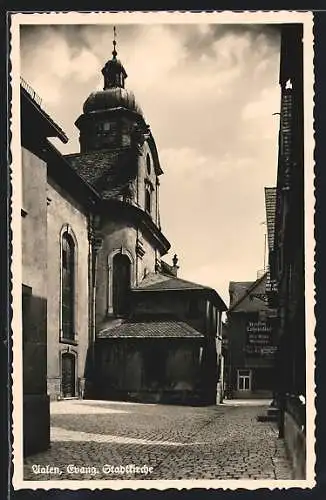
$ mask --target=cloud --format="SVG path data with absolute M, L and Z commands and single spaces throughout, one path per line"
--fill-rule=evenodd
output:
M 246 104 L 242 110 L 241 116 L 243 120 L 247 120 L 256 121 L 257 124 L 259 119 L 266 119 L 273 115 L 274 112 L 279 112 L 280 106 L 280 91 L 275 85 L 263 89 L 259 94 L 257 99 L 250 102 Z
M 75 82 L 83 82 L 94 77 L 100 66 L 100 62 L 92 52 L 83 47 L 78 51 L 68 44 L 67 39 L 58 37 L 56 30 L 50 28 L 41 32 L 38 44 L 33 40 L 31 49 L 33 57 L 28 56 L 28 65 L 26 59 L 22 58 L 23 77 L 28 81 L 32 81 L 36 91 L 41 94 L 43 101 L 51 105 L 60 103 L 66 90 L 65 84 L 68 79 L 72 84 Z

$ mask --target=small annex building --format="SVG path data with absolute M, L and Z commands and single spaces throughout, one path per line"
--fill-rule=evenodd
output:
M 216 291 L 210 288 L 178 278 L 175 274 L 175 267 L 170 267 L 163 260 L 161 272 L 150 273 L 135 287 L 130 291 L 130 313 L 126 317 L 108 321 L 97 333 L 95 349 L 95 394 L 96 398 L 127 399 L 140 401 L 171 402 L 199 404 L 215 404 L 217 385 L 221 377 L 221 316 L 226 306 Z

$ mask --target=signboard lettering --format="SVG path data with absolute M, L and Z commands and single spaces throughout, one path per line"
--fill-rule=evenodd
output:
M 247 354 L 252 355 L 268 355 L 273 354 L 274 350 L 269 348 L 273 348 L 272 333 L 272 325 L 266 321 L 248 321 L 246 328 L 246 350 Z

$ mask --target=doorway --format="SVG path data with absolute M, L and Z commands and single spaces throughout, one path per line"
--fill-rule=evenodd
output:
M 66 352 L 62 354 L 62 395 L 64 398 L 75 397 L 76 395 L 76 359 L 74 354 Z

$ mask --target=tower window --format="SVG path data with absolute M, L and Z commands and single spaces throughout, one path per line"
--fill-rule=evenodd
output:
M 147 171 L 150 176 L 151 170 L 151 158 L 149 154 L 148 153 L 146 157 L 146 161 Z
M 71 236 L 68 232 L 65 232 L 62 237 L 62 267 L 61 271 L 62 275 L 61 306 L 62 330 L 63 338 L 71 340 L 74 340 L 75 330 L 74 297 L 75 295 L 75 247 L 74 242 Z
M 151 212 L 151 205 L 152 189 L 150 184 L 146 182 L 145 187 L 145 211 L 150 214 Z

